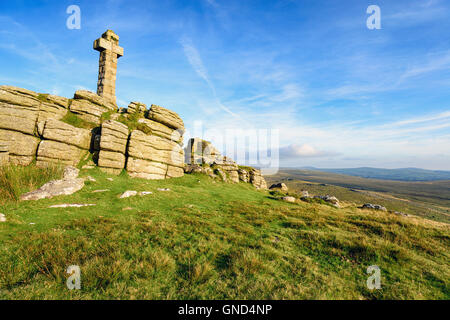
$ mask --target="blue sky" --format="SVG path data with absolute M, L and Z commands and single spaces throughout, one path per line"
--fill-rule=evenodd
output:
M 450 7 L 450 3 L 444 0 L 372 1 L 357 0 L 241 1 L 228 0 L 160 1 L 111 0 L 107 1 L 66 1 L 0 1 L 0 83 L 71 97 L 78 88 L 96 91 L 98 63 L 98 53 L 92 49 L 92 42 L 107 29 L 113 29 L 120 37 L 120 45 L 125 48 L 125 56 L 119 59 L 116 88 L 119 106 L 126 106 L 131 100 L 160 105 L 178 112 L 184 120 L 189 134 L 195 134 L 195 123 L 201 120 L 204 138 L 215 140 L 214 133 L 234 129 L 257 130 L 279 130 L 279 153 L 281 166 L 351 167 L 368 166 L 389 168 L 410 167 L 450 170 Z M 81 8 L 81 30 L 70 30 L 66 27 L 67 7 L 74 4 Z M 367 7 L 374 4 L 381 8 L 381 30 L 370 30 L 366 27 Z

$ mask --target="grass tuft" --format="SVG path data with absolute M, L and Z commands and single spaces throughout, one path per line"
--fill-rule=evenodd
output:
M 21 195 L 21 194 L 38 188 L 48 181 L 61 178 L 63 170 L 61 166 L 51 166 L 44 168 L 37 168 L 36 166 L 32 165 L 24 167 L 22 166 L 7 165 L 0 167 L 0 204 L 4 204 L 11 201 L 18 201 Z

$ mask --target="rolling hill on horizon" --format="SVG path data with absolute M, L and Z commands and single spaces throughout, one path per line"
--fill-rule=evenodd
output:
M 450 171 L 438 170 L 431 170 L 416 168 L 407 168 L 389 169 L 368 167 L 348 168 L 327 168 L 305 167 L 301 167 L 299 168 L 282 168 L 285 169 L 300 169 L 333 173 L 354 176 L 365 178 L 386 180 L 407 181 L 427 181 L 450 180 Z

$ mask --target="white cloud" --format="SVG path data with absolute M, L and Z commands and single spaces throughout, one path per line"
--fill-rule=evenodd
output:
M 299 145 L 295 144 L 290 145 L 285 147 L 280 148 L 279 151 L 280 158 L 283 160 L 289 159 L 302 158 L 308 158 L 325 157 L 337 155 L 337 153 L 333 152 L 328 152 L 319 150 L 308 144 Z

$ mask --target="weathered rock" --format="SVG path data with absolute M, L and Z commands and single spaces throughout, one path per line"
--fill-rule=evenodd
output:
M 184 168 L 184 172 L 188 174 L 197 173 L 204 173 L 203 171 L 203 167 L 199 165 L 195 164 L 186 164 Z
M 128 151 L 129 157 L 157 162 L 169 165 L 183 169 L 184 165 L 184 153 L 182 148 L 176 143 L 157 136 L 147 135 L 137 129 L 131 133 Z
M 308 191 L 304 190 L 302 191 L 301 192 L 301 197 L 304 198 L 309 198 L 310 196 Z
M 87 150 L 90 148 L 91 140 L 91 134 L 90 130 L 75 127 L 63 122 L 56 120 L 51 119 L 46 121 L 43 131 L 43 138 L 47 140 L 57 141 L 66 144 L 71 145 Z
M 116 121 L 108 120 L 103 123 L 100 141 L 100 150 L 98 157 L 98 165 L 102 171 L 113 174 L 120 174 L 125 165 L 126 159 L 125 154 L 128 141 L 128 127 L 125 125 Z
M 296 198 L 291 196 L 285 196 L 287 197 L 283 197 L 282 200 L 287 202 L 294 203 L 296 202 Z
M 98 165 L 102 171 L 113 174 L 120 174 L 122 170 L 125 166 L 126 159 L 125 155 L 121 153 L 108 151 L 104 150 L 101 150 L 99 154 Z
M 228 175 L 230 181 L 234 183 L 239 183 L 239 175 L 237 170 L 233 170 L 231 171 L 227 171 Z
M 209 141 L 203 140 L 199 138 L 193 138 L 189 140 L 189 141 L 187 146 L 185 150 L 185 159 L 186 163 L 191 164 L 224 164 L 224 157 L 222 157 L 220 153 Z
M 107 108 L 94 104 L 89 101 L 85 100 L 73 100 L 69 108 L 71 112 L 75 113 L 78 116 L 85 121 L 89 122 L 96 125 L 100 125 L 102 114 L 109 111 Z
M 138 123 L 143 127 L 143 131 L 149 134 L 161 137 L 166 139 L 171 140 L 177 143 L 182 144 L 183 138 L 181 130 L 176 130 L 172 129 L 165 125 L 149 119 L 143 118 L 138 120 Z
M 153 192 L 149 191 L 141 191 L 143 192 L 138 192 L 139 197 L 140 196 L 144 196 L 153 194 Z
M 117 110 L 117 105 L 109 100 L 95 93 L 85 90 L 80 90 L 75 92 L 74 97 L 75 100 L 83 100 L 91 102 L 91 103 L 101 107 L 105 110 L 108 111 L 113 111 Z
M 127 163 L 127 171 L 130 176 L 136 178 L 150 179 L 151 180 L 165 179 L 168 167 L 168 165 L 161 163 L 137 158 L 129 157 Z
M 395 211 L 394 214 L 397 215 L 406 217 L 410 216 L 408 214 L 401 212 Z
M 117 152 L 125 154 L 128 138 L 129 133 L 128 128 L 126 125 L 116 121 L 108 120 L 103 123 L 102 126 L 100 142 L 100 150 L 104 150 L 108 151 Z
M 267 188 L 267 184 L 265 180 L 262 176 L 261 171 L 256 169 L 254 169 L 249 172 L 250 177 L 250 182 L 255 188 L 260 189 L 266 190 Z
M 184 124 L 182 120 L 177 113 L 176 113 L 172 111 L 156 105 L 152 105 L 150 109 L 148 117 L 150 119 L 163 124 L 173 129 L 177 129 L 184 130 Z
M 127 113 L 132 114 L 139 114 L 143 115 L 145 114 L 147 110 L 147 106 L 143 103 L 139 102 L 131 102 L 128 107 L 127 109 Z
M 166 178 L 176 178 L 181 177 L 184 175 L 184 171 L 183 168 L 173 166 L 169 165 L 168 166 L 166 176 Z
M 77 166 L 86 150 L 81 149 L 75 146 L 55 141 L 47 140 L 43 140 L 39 145 L 37 156 L 37 166 L 44 167 L 51 163 L 59 163 L 67 165 Z
M 49 120 L 49 119 L 60 120 L 67 114 L 69 102 L 69 99 L 53 95 L 43 95 L 42 94 L 43 98 L 39 107 L 38 122 Z
M 238 171 L 239 179 L 244 182 L 247 183 L 249 182 L 249 172 L 247 170 L 243 169 L 239 169 Z
M 365 204 L 360 208 L 365 209 L 369 209 L 382 211 L 386 211 L 388 210 L 384 207 L 380 205 L 376 205 L 368 203 L 366 204 Z
M 165 192 L 172 191 L 168 188 L 158 188 L 157 190 L 160 191 Z
M 9 161 L 9 146 L 5 144 L 6 145 L 0 145 L 0 166 L 7 164 Z
M 339 200 L 334 196 L 326 195 L 324 196 L 315 196 L 314 198 L 320 199 L 328 203 L 329 203 L 338 208 L 340 208 L 340 205 Z
M 93 193 L 101 193 L 108 192 L 111 190 L 107 189 L 103 189 L 99 190 L 95 190 L 91 192 Z
M 83 90 L 80 90 L 75 93 L 74 98 L 69 108 L 71 112 L 75 113 L 81 118 L 86 121 L 96 124 L 100 124 L 101 117 L 103 113 L 117 110 L 117 106 L 109 100 L 102 97 L 92 92 Z
M 1 213 L 0 214 L 0 222 L 6 222 L 7 220 L 5 215 Z
M 5 90 L 5 87 L 0 87 L 0 129 L 6 129 L 32 135 L 34 134 L 36 122 L 37 121 L 40 103 L 36 98 L 30 95 L 21 94 L 21 92 Z
M 269 189 L 272 190 L 278 190 L 284 192 L 288 192 L 288 187 L 283 183 L 279 183 L 271 185 Z
M 76 168 L 71 166 L 68 166 L 64 168 L 63 177 L 63 179 L 69 180 L 70 179 L 74 179 L 78 178 L 78 177 L 80 170 Z
M 21 200 L 26 201 L 33 200 L 37 200 L 49 198 L 52 198 L 56 196 L 66 195 L 70 195 L 80 190 L 84 187 L 84 179 L 80 178 L 72 178 L 70 179 L 54 180 L 49 182 L 45 184 L 40 188 L 34 191 L 25 194 L 21 196 Z
M 33 91 L 26 89 L 18 87 L 10 86 L 6 85 L 2 85 L 1 87 L 0 85 L 0 90 L 2 90 L 6 91 L 11 94 L 15 95 L 19 95 L 20 97 L 31 98 L 36 98 L 40 95 L 39 94 Z M 15 99 L 19 99 L 17 96 Z
M 126 191 L 119 196 L 120 199 L 132 197 L 137 195 L 138 193 L 137 191 L 133 191 L 129 190 L 127 191 Z
M 85 207 L 96 206 L 96 204 L 61 204 L 57 205 L 53 205 L 48 208 L 76 208 Z
M 223 182 L 227 182 L 228 181 L 226 173 L 219 167 L 215 167 L 217 168 L 214 168 L 214 172 Z
M 196 173 L 200 173 L 205 174 L 211 177 L 212 178 L 216 178 L 216 176 L 214 173 L 213 169 L 209 166 L 201 166 L 197 164 L 189 164 L 184 167 L 184 172 L 189 174 Z
M 14 131 L 0 129 L 0 144 L 8 146 L 9 154 L 9 160 L 12 164 L 19 165 L 27 166 L 34 160 L 37 148 L 39 143 L 39 139 L 33 136 Z

